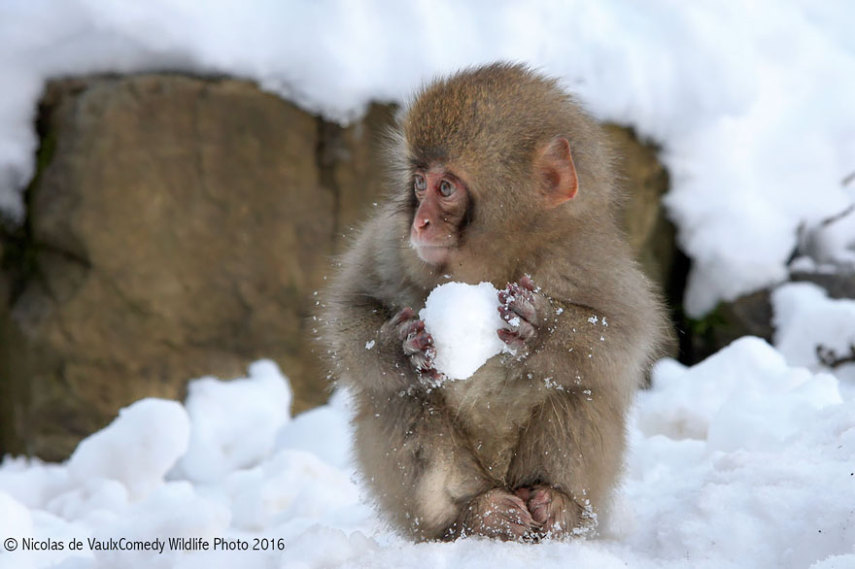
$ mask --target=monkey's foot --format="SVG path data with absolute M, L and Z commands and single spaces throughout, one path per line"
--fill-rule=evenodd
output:
M 541 484 L 530 487 L 519 488 L 515 493 L 517 497 L 523 500 L 535 523 L 539 525 L 538 537 L 558 537 L 583 531 L 584 524 L 581 506 L 574 500 L 562 491 L 548 485 Z
M 505 490 L 496 488 L 473 498 L 463 512 L 459 524 L 459 535 L 478 535 L 498 539 L 505 541 L 525 539 L 539 529 L 539 524 L 532 517 L 523 499 Z

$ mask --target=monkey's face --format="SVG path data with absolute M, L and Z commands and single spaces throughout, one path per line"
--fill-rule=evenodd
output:
M 415 168 L 411 180 L 415 211 L 410 230 L 410 243 L 420 259 L 433 266 L 441 266 L 447 264 L 451 255 L 459 247 L 470 204 L 469 188 L 462 178 L 443 165 L 435 164 L 428 168 Z
M 410 216 L 409 243 L 421 261 L 438 271 L 446 272 L 462 279 L 484 279 L 490 271 L 498 282 L 505 276 L 494 276 L 537 248 L 538 239 L 533 237 L 544 227 L 549 232 L 564 228 L 559 224 L 541 223 L 545 217 L 562 217 L 568 208 L 556 209 L 577 194 L 578 180 L 570 149 L 570 139 L 561 133 L 572 131 L 567 98 L 554 84 L 520 67 L 500 65 L 438 81 L 421 92 L 402 118 L 394 165 L 407 187 L 407 212 Z

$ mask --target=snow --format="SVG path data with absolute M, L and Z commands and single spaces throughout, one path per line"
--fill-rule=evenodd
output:
M 471 539 L 450 543 L 413 544 L 386 527 L 368 501 L 352 461 L 351 402 L 347 392 L 337 391 L 328 404 L 292 418 L 287 411 L 291 393 L 287 378 L 268 360 L 251 365 L 247 377 L 225 382 L 210 377 L 192 381 L 185 404 L 148 398 L 123 409 L 113 423 L 84 440 L 66 464 L 48 464 L 35 459 L 6 457 L 0 467 L 0 539 L 16 539 L 18 550 L 0 553 L 0 567 L 83 569 L 177 567 L 188 569 L 241 565 L 247 569 L 281 567 L 413 567 L 457 566 L 470 568 L 586 566 L 648 568 L 773 568 L 850 569 L 855 567 L 855 510 L 852 499 L 855 475 L 855 379 L 812 360 L 796 364 L 804 354 L 790 347 L 792 334 L 800 334 L 794 344 L 824 341 L 824 328 L 809 326 L 811 317 L 837 322 L 834 338 L 855 336 L 855 318 L 833 319 L 852 310 L 852 301 L 830 299 L 812 285 L 783 286 L 773 298 L 779 333 L 774 347 L 752 336 L 740 339 L 692 368 L 667 359 L 654 366 L 652 389 L 639 393 L 631 418 L 626 472 L 610 517 L 603 522 L 599 537 L 530 545 Z M 209 549 L 182 550 L 167 540 L 179 537 L 205 544 Z M 110 543 L 154 547 L 150 550 L 110 549 Z M 57 547 L 62 549 L 32 551 L 33 544 Z M 31 538 L 31 550 L 23 550 L 24 539 Z
M 775 308 L 775 326 L 777 331 L 774 342 L 790 364 L 815 368 L 820 364 L 815 346 L 819 345 L 840 355 L 845 355 L 855 347 L 855 299 L 830 299 L 823 289 L 811 283 L 791 283 L 780 287 L 773 292 L 772 301 Z
M 847 267 L 851 270 L 855 270 L 855 243 L 852 238 L 855 234 L 855 203 L 845 210 L 813 227 L 802 227 L 799 236 L 799 251 L 803 255 L 794 261 L 810 261 L 806 270 L 810 271 L 828 267 L 832 268 L 840 266 Z
M 472 285 L 456 282 L 447 282 L 433 289 L 427 298 L 425 306 L 419 313 L 419 318 L 424 321 L 426 331 L 432 335 L 436 351 L 435 368 L 451 380 L 467 379 L 479 369 L 489 358 L 500 353 L 505 349 L 505 345 L 498 337 L 496 330 L 507 327 L 498 312 L 499 303 L 497 289 L 489 282 Z
M 36 139 L 33 122 L 39 92 L 47 78 L 91 73 L 171 70 L 205 74 L 226 74 L 256 81 L 261 87 L 338 121 L 357 119 L 371 100 L 400 102 L 431 77 L 471 65 L 497 60 L 524 61 L 562 80 L 598 118 L 633 126 L 641 135 L 659 143 L 674 186 L 665 200 L 682 246 L 694 261 L 685 300 L 689 315 L 701 316 L 718 303 L 786 279 L 786 263 L 797 243 L 798 227 L 817 235 L 818 256 L 851 262 L 855 255 L 855 225 L 849 220 L 826 233 L 820 223 L 844 212 L 855 200 L 855 41 L 848 23 L 855 20 L 853 3 L 764 0 L 742 3 L 652 1 L 640 5 L 619 0 L 527 3 L 498 1 L 397 3 L 384 0 L 321 0 L 306 3 L 162 0 L 146 2 L 78 0 L 50 3 L 43 0 L 6 0 L 0 4 L 0 73 L 4 95 L 0 104 L 0 210 L 19 221 L 23 215 L 21 192 L 32 176 Z
M 249 378 L 225 382 L 210 377 L 196 380 L 189 385 L 186 409 L 193 427 L 188 449 L 176 467 L 193 481 L 208 482 L 216 480 L 235 469 L 254 465 L 273 448 L 278 431 L 288 420 L 292 397 L 290 387 L 282 381 L 276 364 L 268 360 L 262 360 L 249 367 Z
M 107 428 L 89 437 L 80 443 L 68 462 L 68 473 L 72 482 L 82 483 L 97 476 L 119 482 L 127 489 L 129 497 L 138 499 L 145 496 L 162 482 L 164 476 L 175 461 L 187 452 L 190 433 L 190 421 L 184 407 L 175 402 L 153 399 L 142 399 L 120 411 L 118 418 Z

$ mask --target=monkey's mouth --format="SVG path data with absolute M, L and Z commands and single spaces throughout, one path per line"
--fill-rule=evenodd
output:
M 419 244 L 411 241 L 411 246 L 416 252 L 419 258 L 426 263 L 433 265 L 440 265 L 447 262 L 451 251 L 451 247 L 440 245 L 433 245 Z

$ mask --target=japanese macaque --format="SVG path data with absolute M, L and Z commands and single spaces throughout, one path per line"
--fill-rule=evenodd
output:
M 461 72 L 427 86 L 407 108 L 391 145 L 392 194 L 360 231 L 343 259 L 324 301 L 324 333 L 337 379 L 355 394 L 356 458 L 380 508 L 399 529 L 418 540 L 446 540 L 472 535 L 508 540 L 528 540 L 590 533 L 607 508 L 622 467 L 627 409 L 669 327 L 653 287 L 638 269 L 618 224 L 618 199 L 610 152 L 597 125 L 552 81 L 521 65 L 495 64 Z M 437 349 L 417 314 L 432 288 L 451 280 L 472 284 L 488 281 L 499 290 L 500 313 L 507 325 L 495 331 L 511 350 L 491 358 L 467 381 L 444 381 L 432 363 Z

